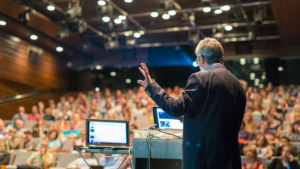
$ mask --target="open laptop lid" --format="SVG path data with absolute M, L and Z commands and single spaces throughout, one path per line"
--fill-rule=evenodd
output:
M 156 128 L 161 129 L 182 130 L 183 128 L 183 124 L 181 120 L 177 118 L 170 116 L 161 109 L 162 108 L 157 107 L 153 107 L 154 125 L 155 123 Z
M 90 119 L 86 119 L 86 146 L 89 147 L 128 147 L 130 146 L 129 131 L 129 121 L 117 120 L 112 120 Z

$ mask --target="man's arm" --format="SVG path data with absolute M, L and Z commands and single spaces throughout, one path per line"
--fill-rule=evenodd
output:
M 147 86 L 145 90 L 147 94 L 151 97 L 153 101 L 169 115 L 174 117 L 178 117 L 190 112 L 193 108 L 196 102 L 197 103 L 198 102 L 203 89 L 201 82 L 201 81 L 197 76 L 196 74 L 192 74 L 189 78 L 187 85 L 184 90 L 178 98 L 174 98 L 172 97 L 168 94 L 156 83 L 151 83 Z

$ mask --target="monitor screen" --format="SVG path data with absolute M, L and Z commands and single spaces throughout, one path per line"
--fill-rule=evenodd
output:
M 93 145 L 97 146 L 98 145 L 102 146 L 109 145 L 128 145 L 128 121 L 118 121 L 100 120 L 96 120 L 92 119 L 94 120 L 89 120 L 87 121 L 88 125 L 87 124 L 88 131 L 87 138 L 89 145 Z
M 172 117 L 163 111 L 161 108 L 157 107 L 153 107 L 153 111 L 155 120 L 156 128 L 163 129 L 183 129 L 183 124 L 178 118 Z

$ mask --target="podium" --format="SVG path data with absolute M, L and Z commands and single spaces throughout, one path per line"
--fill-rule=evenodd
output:
M 165 139 L 151 138 L 150 145 L 151 158 L 150 161 L 150 168 L 153 169 L 181 169 L 182 149 L 182 139 Z M 134 138 L 133 141 L 133 152 L 132 150 L 134 168 L 137 169 L 147 169 L 148 165 L 149 149 L 149 143 L 146 138 Z

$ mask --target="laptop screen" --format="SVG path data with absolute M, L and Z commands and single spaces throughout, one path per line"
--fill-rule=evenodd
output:
M 155 120 L 156 128 L 163 129 L 183 129 L 183 123 L 177 118 L 171 116 L 164 112 L 161 108 L 157 107 L 153 107 L 154 119 Z
M 128 145 L 128 121 L 118 121 L 100 120 L 96 120 L 92 119 L 94 120 L 90 120 L 86 121 L 88 122 L 87 128 L 88 128 L 87 140 L 90 146 L 91 145 L 97 146 L 101 146 L 116 145 L 114 146 L 121 145 Z

